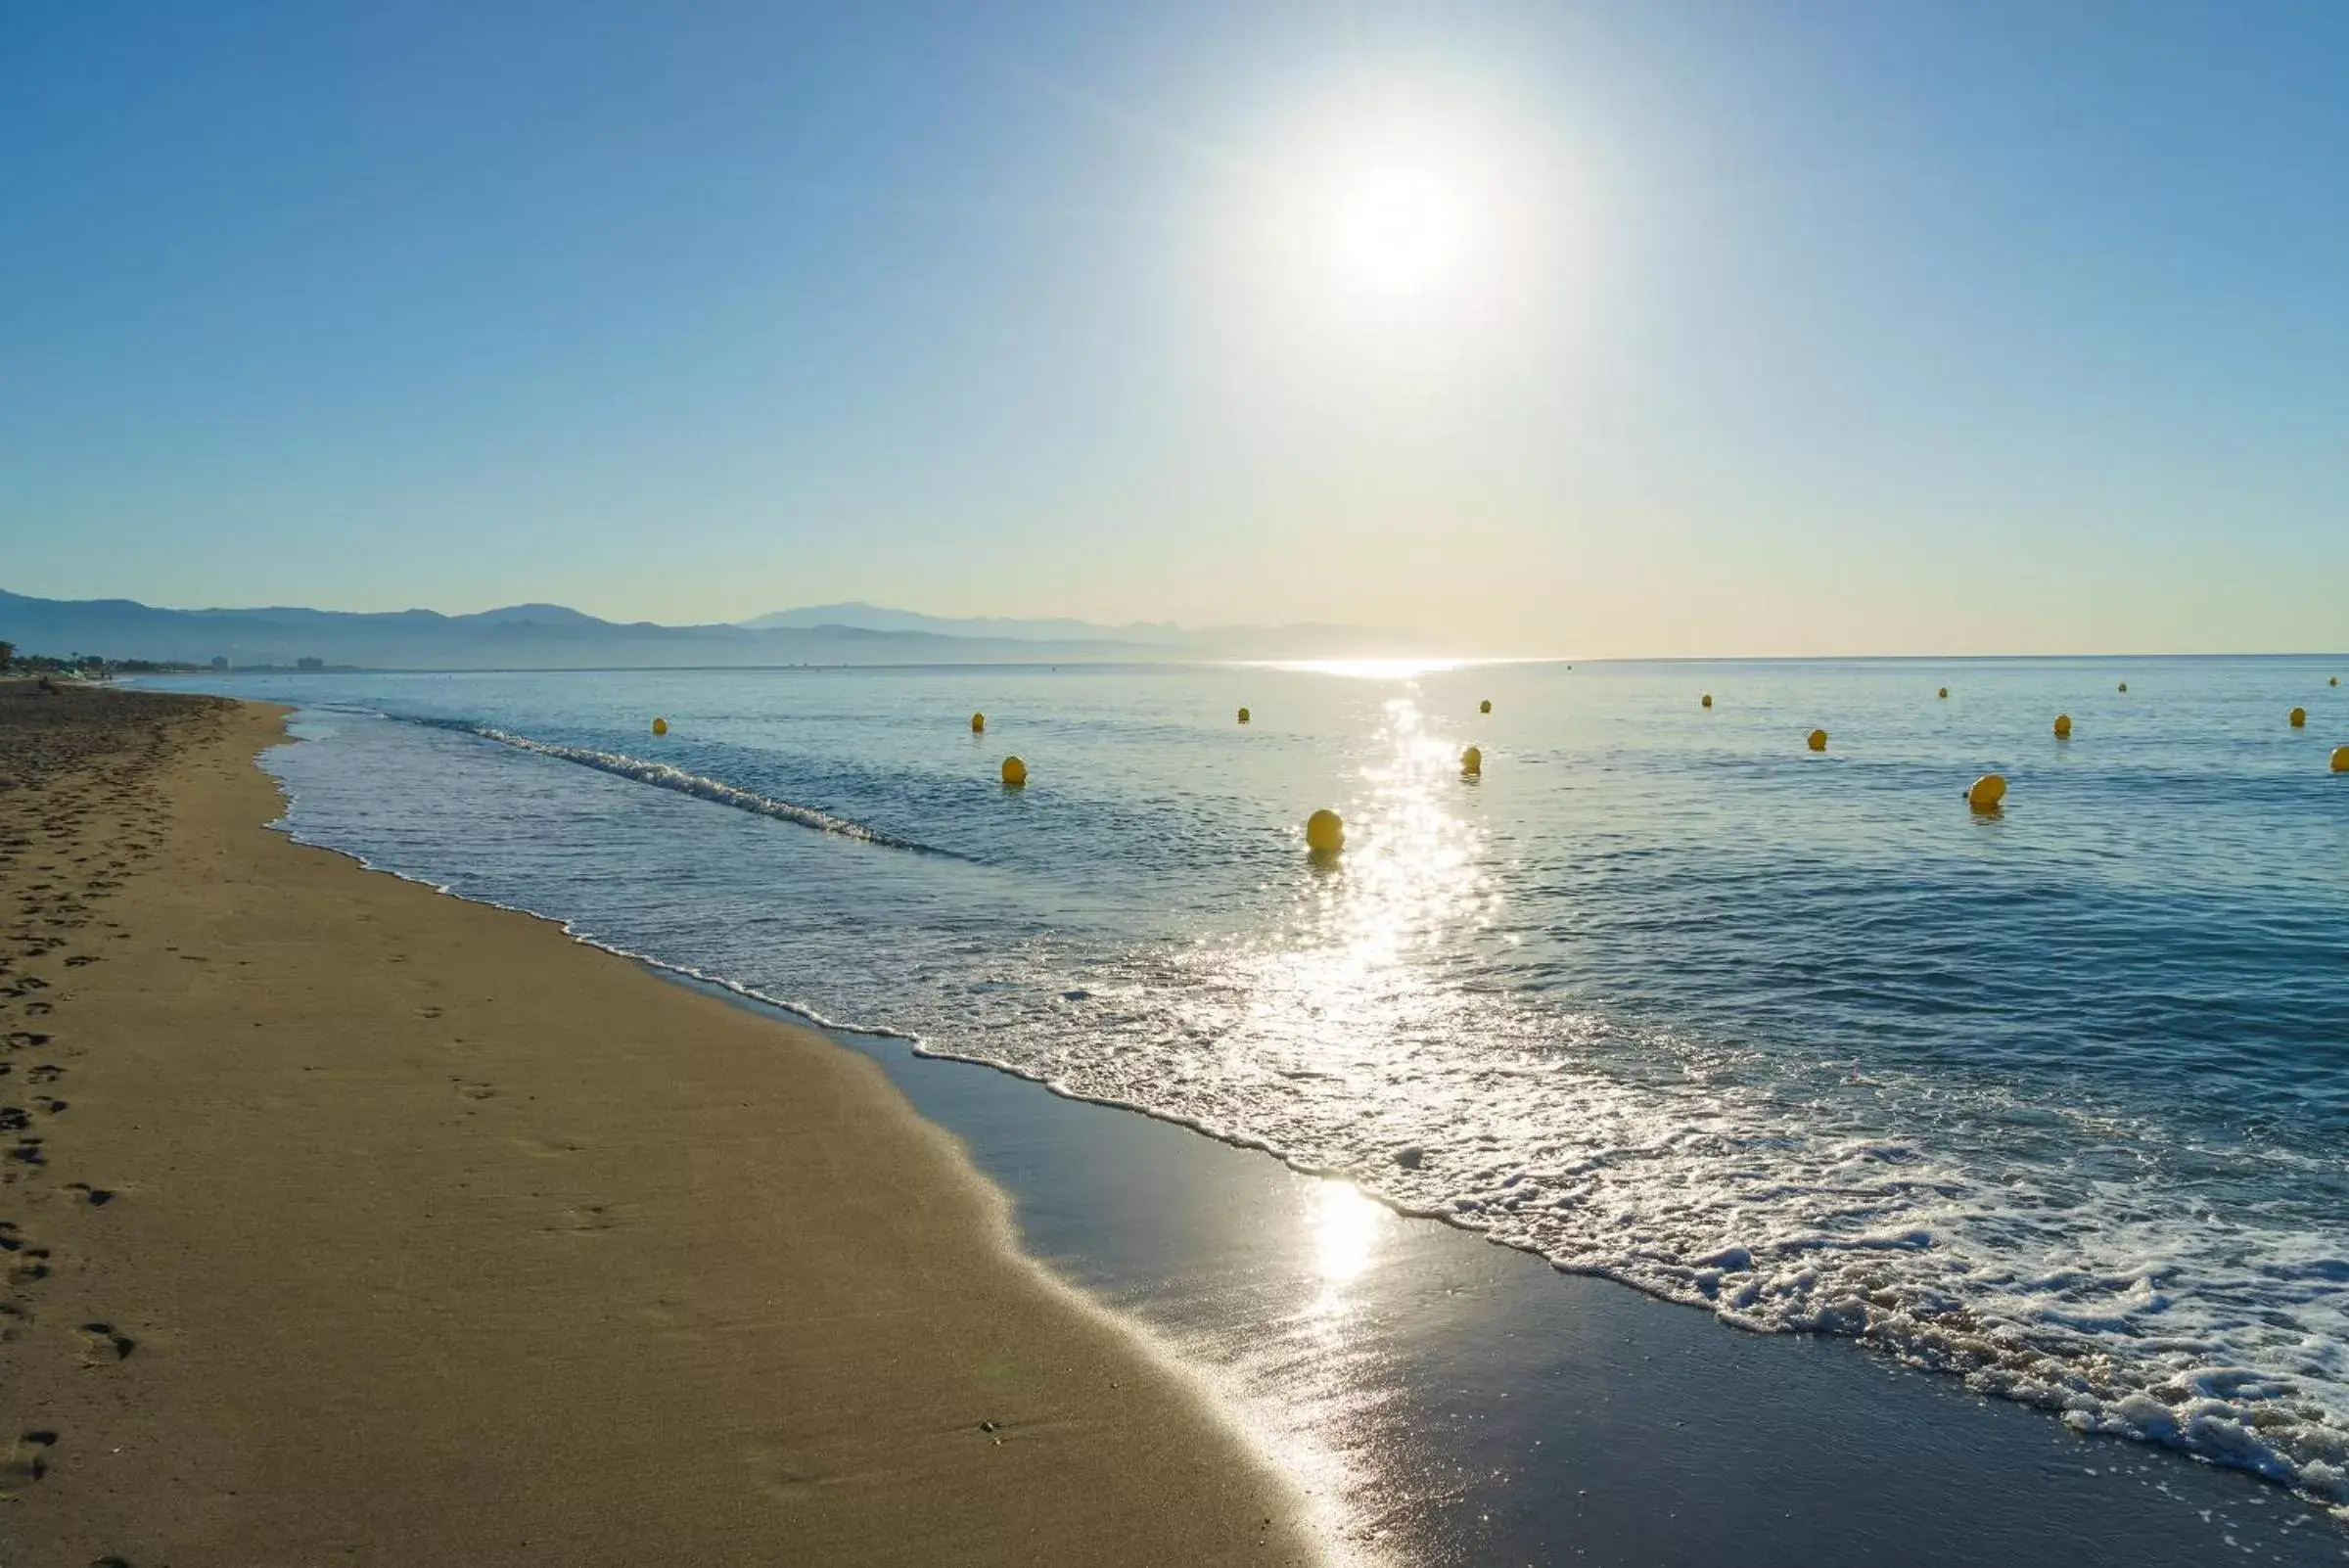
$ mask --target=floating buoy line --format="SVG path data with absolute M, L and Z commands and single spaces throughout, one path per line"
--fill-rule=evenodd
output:
M 1307 820 L 1305 834 L 1309 849 L 1318 857 L 1334 856 L 1343 850 L 1345 839 L 1344 820 L 1332 809 L 1315 809 Z M 1994 771 L 1978 777 L 1963 794 L 1974 812 L 1998 813 L 2008 790 L 2007 779 Z M 1022 789 L 1028 781 L 1028 766 L 1017 755 L 1005 757 L 1000 765 L 1000 779 L 1007 790 Z M 1483 760 L 1482 748 L 1472 745 L 1462 750 L 1458 761 L 1463 778 L 1481 778 Z M 2328 757 L 2329 770 L 2336 774 L 2349 773 L 2349 744 L 2333 748 Z M 2052 733 L 2058 740 L 2070 740 L 2075 722 L 2069 713 L 2059 713 L 2052 721 Z M 1830 735 L 1824 728 L 1813 728 L 1804 739 L 1812 753 L 1825 753 Z M 2296 730 L 2307 727 L 2307 710 L 2297 705 L 2287 713 L 2287 724 Z M 985 732 L 987 720 L 984 712 L 973 712 L 968 722 L 974 735 Z M 666 736 L 670 728 L 665 715 L 655 715 L 650 724 L 653 735 Z M 1239 706 L 1234 713 L 1237 724 L 1248 725 L 1253 716 L 1250 707 Z M 1699 696 L 1700 709 L 1711 711 L 1715 706 L 1714 694 L 1706 692 Z M 1477 708 L 1481 715 L 1492 714 L 1492 700 L 1482 699 Z M 1948 700 L 1951 690 L 1947 685 L 1936 688 L 1936 700 Z M 2129 682 L 2116 681 L 2116 693 L 2127 694 Z M 2338 675 L 2327 678 L 2327 687 L 2338 688 Z

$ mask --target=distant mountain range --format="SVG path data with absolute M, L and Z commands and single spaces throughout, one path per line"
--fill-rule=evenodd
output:
M 1171 623 L 1138 623 L 1113 627 L 1072 619 L 1027 620 L 1004 618 L 944 618 L 852 602 L 772 612 L 738 623 L 752 629 L 838 626 L 877 631 L 920 632 L 945 636 L 1064 642 L 1110 642 L 1140 646 L 1178 647 L 1191 643 L 1194 634 Z
M 1109 627 L 1072 620 L 945 619 L 858 603 L 773 612 L 740 624 L 671 625 L 612 623 L 560 605 L 526 604 L 456 617 L 426 610 L 359 614 L 299 608 L 171 610 L 125 600 L 59 601 L 0 592 L 0 637 L 26 653 L 202 663 L 224 658 L 231 666 L 291 665 L 309 657 L 334 665 L 414 669 L 746 667 L 798 665 L 1053 662 L 1388 656 L 1435 651 L 1418 635 L 1342 626 L 1230 627 L 1194 631 L 1164 623 Z

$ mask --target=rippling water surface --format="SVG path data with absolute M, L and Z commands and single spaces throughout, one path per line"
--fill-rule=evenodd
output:
M 2185 1448 L 2349 1506 L 2349 777 L 2326 770 L 2349 726 L 2335 661 L 2178 661 L 986 669 L 224 677 L 196 685 L 299 704 L 309 745 L 275 752 L 297 835 L 467 894 L 561 916 L 589 938 L 726 979 L 834 1022 L 884 1030 L 1351 1176 L 1385 1198 L 1756 1327 L 1853 1334 L 2074 1423 Z M 1344 813 L 1348 848 L 1326 864 L 1305 853 L 1303 818 L 1324 805 Z M 1969 812 L 1964 786 L 1994 768 L 2012 786 L 2001 813 Z M 1009 753 L 1032 769 L 1024 791 L 996 782 Z

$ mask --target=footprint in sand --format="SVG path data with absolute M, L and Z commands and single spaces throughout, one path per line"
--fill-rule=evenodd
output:
M 575 1232 L 591 1232 L 612 1229 L 619 1222 L 604 1204 L 574 1206 L 566 1211 L 565 1223 L 547 1228 L 568 1230 Z
M 90 1366 L 111 1365 L 128 1359 L 136 1347 L 136 1341 L 107 1322 L 89 1322 L 81 1325 L 76 1332 L 83 1341 L 82 1364 Z
M 115 1200 L 117 1194 L 115 1190 L 91 1185 L 85 1182 L 75 1181 L 67 1184 L 65 1190 L 74 1195 L 76 1199 L 92 1207 L 103 1207 Z
M 815 1490 L 852 1478 L 804 1450 L 780 1443 L 760 1443 L 747 1448 L 742 1455 L 755 1489 L 779 1501 L 802 1502 Z
M 517 1148 L 536 1157 L 552 1159 L 581 1152 L 583 1145 L 575 1141 L 565 1140 L 551 1140 L 529 1136 L 519 1136 L 511 1140 Z
M 44 1084 L 52 1083 L 64 1075 L 66 1070 L 60 1065 L 52 1063 L 42 1063 L 31 1068 L 26 1075 L 26 1082 L 31 1084 Z
M 41 1480 L 48 1472 L 50 1455 L 59 1441 L 58 1434 L 50 1430 L 33 1430 L 22 1434 L 11 1447 L 6 1459 L 0 1462 L 0 1496 Z

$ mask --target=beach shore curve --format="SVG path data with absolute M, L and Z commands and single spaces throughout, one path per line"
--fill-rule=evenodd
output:
M 282 801 L 254 757 L 283 739 L 283 709 L 214 700 L 23 687 L 0 692 L 0 1021 L 8 1116 L 0 1392 L 0 1561 L 221 1563 L 1314 1563 L 1322 1555 L 1300 1496 L 1177 1364 L 1021 1254 L 1003 1197 L 862 1058 L 825 1039 L 685 990 L 531 916 L 457 900 L 266 831 Z

